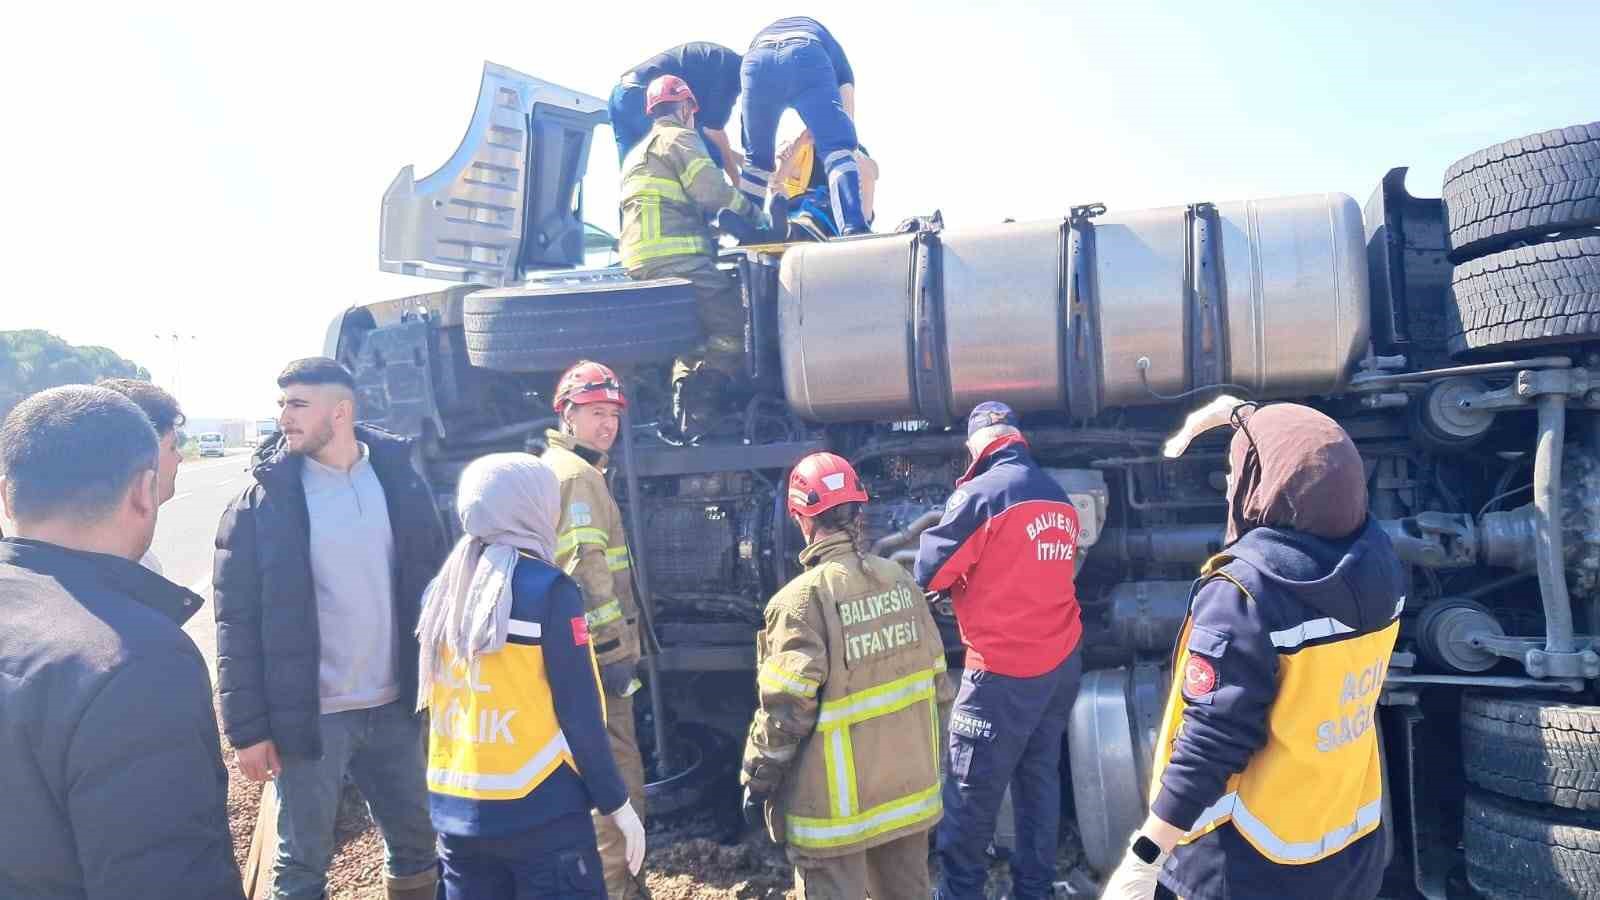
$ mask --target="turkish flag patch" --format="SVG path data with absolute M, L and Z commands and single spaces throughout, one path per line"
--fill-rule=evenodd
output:
M 571 624 L 575 646 L 583 646 L 589 644 L 590 640 L 590 636 L 586 619 L 583 615 L 571 618 Z
M 1190 656 L 1187 661 L 1183 675 L 1182 693 L 1186 699 L 1195 700 L 1208 697 L 1217 687 L 1217 675 L 1213 666 L 1207 659 L 1197 656 Z

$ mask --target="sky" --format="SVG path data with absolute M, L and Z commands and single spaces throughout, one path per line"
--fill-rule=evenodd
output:
M 658 51 L 692 39 L 743 48 L 762 25 L 783 15 L 812 14 L 843 44 L 857 76 L 857 130 L 883 169 L 876 202 L 880 223 L 941 209 L 948 226 L 1062 216 L 1069 206 L 1096 201 L 1121 209 L 1326 191 L 1346 192 L 1364 204 L 1388 168 L 1410 165 L 1410 192 L 1437 197 L 1444 168 L 1461 155 L 1526 133 L 1600 119 L 1600 2 L 1245 3 L 1141 0 L 1089 3 L 591 3 L 369 4 L 284 2 L 269 4 L 61 4 L 9 18 L 11 38 L 0 58 L 0 96 L 11 136 L 0 142 L 0 169 L 6 176 L 0 330 L 44 328 L 74 343 L 105 345 L 149 368 L 193 416 L 256 418 L 275 413 L 274 375 L 288 359 L 320 353 L 329 324 L 346 307 L 445 287 L 445 283 L 377 271 L 380 196 L 402 166 L 426 176 L 454 151 L 471 115 L 485 59 L 603 98 L 621 72 Z M 617 162 L 609 129 L 598 129 L 590 158 L 587 219 L 614 224 Z

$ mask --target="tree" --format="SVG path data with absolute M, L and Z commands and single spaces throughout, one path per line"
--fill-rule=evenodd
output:
M 104 347 L 94 346 L 78 347 L 42 330 L 0 332 L 0 417 L 4 416 L 21 400 L 41 390 L 67 384 L 89 384 L 102 377 L 118 377 L 151 380 L 148 370 Z

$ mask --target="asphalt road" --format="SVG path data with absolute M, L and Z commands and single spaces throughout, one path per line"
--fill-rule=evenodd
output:
M 247 450 L 230 450 L 226 457 L 185 461 L 178 469 L 175 496 L 160 508 L 152 547 L 168 579 L 199 594 L 205 601 L 201 609 L 184 627 L 205 656 L 215 684 L 215 628 L 211 598 L 211 580 L 214 542 L 218 522 L 223 511 L 251 480 L 246 468 L 249 458 Z

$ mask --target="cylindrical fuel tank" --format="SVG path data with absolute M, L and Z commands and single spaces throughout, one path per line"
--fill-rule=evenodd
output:
M 1083 417 L 1108 409 L 1165 402 L 1158 397 L 1218 383 L 1241 384 L 1257 398 L 1339 393 L 1366 348 L 1369 330 L 1368 289 L 1360 207 L 1340 193 L 1167 208 L 844 240 L 789 248 L 779 274 L 779 325 L 785 389 L 793 411 L 816 422 L 924 419 L 939 425 L 958 420 L 982 399 L 1002 399 L 1020 410 L 1064 410 Z

